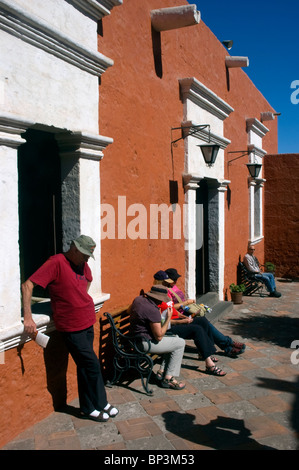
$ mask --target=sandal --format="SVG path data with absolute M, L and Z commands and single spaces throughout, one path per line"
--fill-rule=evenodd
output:
M 163 388 L 167 388 L 176 390 L 180 390 L 184 389 L 186 385 L 182 382 L 179 382 L 174 379 L 174 377 L 172 377 L 169 379 L 164 378 L 161 384 Z
M 161 381 L 163 380 L 164 372 L 165 371 L 158 370 L 156 373 L 156 380 L 160 382 Z
M 216 366 L 212 366 L 210 367 L 206 366 L 206 373 L 208 374 L 217 376 L 221 376 L 221 377 L 226 375 L 226 372 L 222 371 L 223 370 Z
M 82 412 L 80 413 L 82 418 L 84 419 L 88 419 L 99 422 L 107 422 L 109 419 L 109 414 L 104 411 L 100 411 L 98 416 L 93 416 L 89 414 L 86 414 Z M 107 418 L 103 416 L 106 414 L 108 416 Z
M 109 417 L 110 417 L 114 418 L 119 412 L 119 410 L 115 407 L 111 405 L 108 408 L 103 410 L 103 413 L 105 413 L 109 415 Z M 112 412 L 113 410 L 117 411 L 113 413 Z

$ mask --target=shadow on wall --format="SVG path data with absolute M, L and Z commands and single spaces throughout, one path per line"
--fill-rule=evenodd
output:
M 161 41 L 161 34 L 158 30 L 157 32 L 152 26 L 151 28 L 152 44 L 153 55 L 154 59 L 155 69 L 157 77 L 162 78 L 163 74 L 162 60 Z

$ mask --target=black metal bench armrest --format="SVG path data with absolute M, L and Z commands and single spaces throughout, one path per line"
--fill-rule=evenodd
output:
M 123 334 L 116 325 L 112 315 L 105 311 L 104 315 L 108 320 L 111 326 L 112 340 L 115 352 L 113 361 L 114 365 L 114 376 L 110 382 L 111 385 L 115 383 L 120 379 L 121 375 L 131 369 L 135 369 L 140 375 L 143 387 L 147 394 L 151 395 L 152 391 L 148 387 L 149 380 L 152 373 L 154 362 L 151 354 L 151 341 L 141 336 L 131 336 L 127 334 Z M 147 347 L 144 346 L 146 342 Z

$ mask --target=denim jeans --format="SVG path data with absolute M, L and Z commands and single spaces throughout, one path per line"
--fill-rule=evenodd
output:
M 229 336 L 226 336 L 221 333 L 213 324 L 208 321 L 206 317 L 195 317 L 193 321 L 196 324 L 198 324 L 202 326 L 206 331 L 209 336 L 213 338 L 214 344 L 215 344 L 221 349 L 225 351 L 225 353 L 229 353 L 232 347 L 233 341 Z
M 271 294 L 276 288 L 275 279 L 272 273 L 263 273 L 261 274 L 255 274 L 255 278 L 258 280 L 260 280 L 264 281 L 267 289 Z
M 223 335 L 214 325 L 210 324 L 210 328 L 211 328 L 215 344 L 221 349 L 225 351 L 225 353 L 229 353 L 231 349 L 233 342 L 233 340 L 228 336 Z
M 205 359 L 209 357 L 216 352 L 216 351 L 212 337 L 209 337 L 204 329 L 201 325 L 195 324 L 194 322 L 187 324 L 186 323 L 182 324 L 171 325 L 171 331 L 176 334 L 181 338 L 186 339 L 192 339 L 203 359 Z

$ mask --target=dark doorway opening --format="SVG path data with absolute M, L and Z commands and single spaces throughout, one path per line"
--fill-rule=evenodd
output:
M 19 191 L 19 235 L 20 257 L 21 281 L 24 282 L 48 257 L 62 250 L 62 226 L 61 181 L 60 159 L 57 145 L 54 134 L 38 130 L 29 129 L 23 136 L 27 142 L 19 147 L 18 156 Z M 35 288 L 35 295 L 43 295 L 41 290 Z
M 199 187 L 196 191 L 196 232 L 196 295 L 199 296 L 204 294 L 210 291 L 209 264 L 209 251 L 208 236 L 209 226 L 208 207 L 209 189 L 206 180 L 202 180 Z

